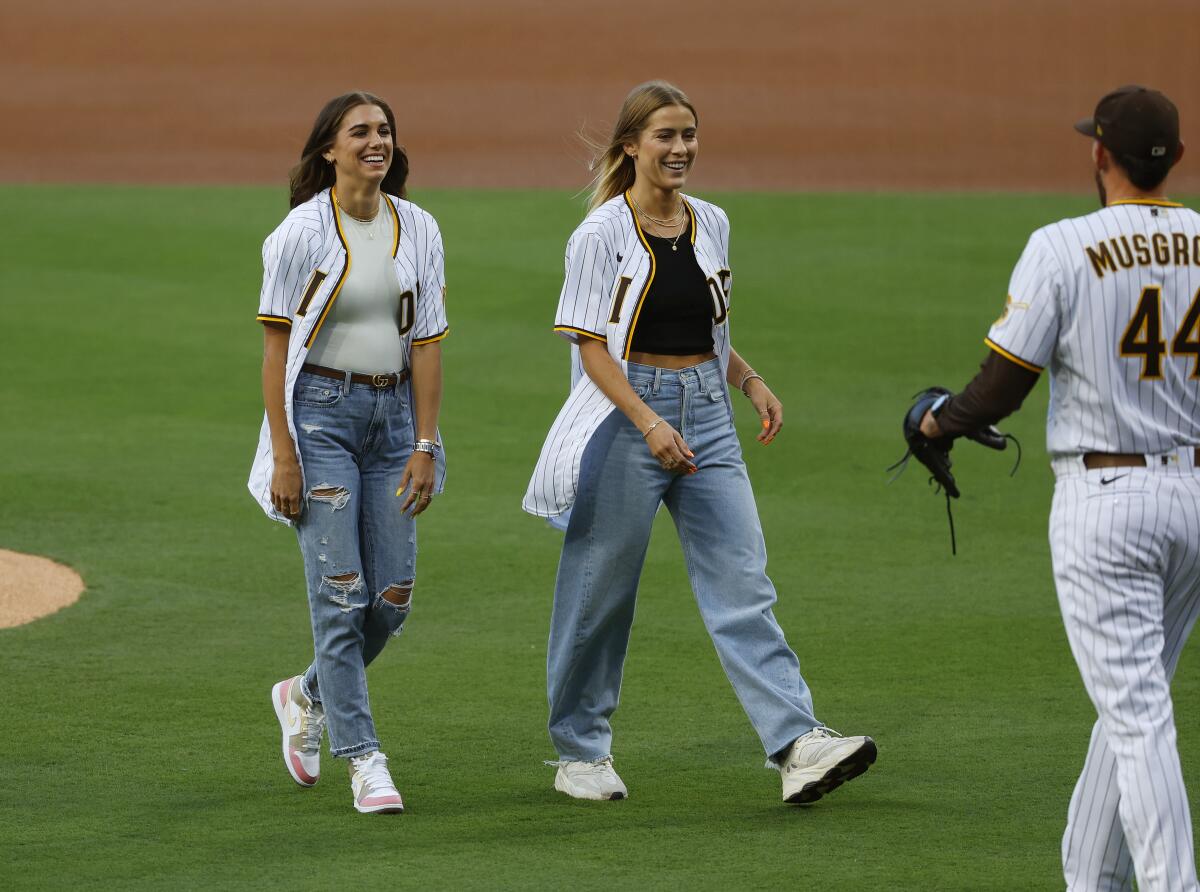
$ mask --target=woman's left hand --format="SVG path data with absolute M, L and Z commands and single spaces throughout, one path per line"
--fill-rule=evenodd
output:
M 426 452 L 413 452 L 405 466 L 400 485 L 396 494 L 398 498 L 407 488 L 409 490 L 408 495 L 401 507 L 402 513 L 408 512 L 411 506 L 411 516 L 415 517 L 428 508 L 432 501 L 435 484 L 436 464 L 432 455 Z
M 749 381 L 745 392 L 761 419 L 762 430 L 757 436 L 757 440 L 765 445 L 770 443 L 779 432 L 783 425 L 783 407 L 779 400 L 761 379 L 755 378 Z

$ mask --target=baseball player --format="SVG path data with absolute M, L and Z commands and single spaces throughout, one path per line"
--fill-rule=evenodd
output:
M 1076 129 L 1089 137 L 1102 210 L 1052 224 L 1033 233 L 1013 273 L 1004 312 L 987 333 L 989 353 L 979 373 L 959 395 L 939 398 L 921 420 L 921 433 L 933 441 L 973 433 L 1016 410 L 1046 368 L 1052 380 L 1046 442 L 1056 479 L 1049 530 L 1054 576 L 1069 643 L 1097 715 L 1086 760 L 1069 807 L 1061 853 L 1068 890 L 1129 890 L 1134 873 L 1140 890 L 1197 890 L 1191 818 L 1180 766 L 1169 685 L 1200 604 L 1200 215 L 1165 197 L 1165 177 L 1183 153 L 1176 107 L 1158 91 L 1128 85 L 1108 94 Z
M 441 396 L 440 341 L 446 334 L 442 240 L 432 216 L 404 199 L 407 159 L 395 142 L 395 117 L 386 103 L 372 94 L 355 92 L 333 99 L 320 111 L 291 180 L 291 212 L 263 244 L 264 276 L 257 319 L 264 324 L 263 395 L 266 409 L 248 487 L 270 518 L 295 526 L 305 567 L 315 652 L 311 665 L 301 674 L 279 681 L 270 694 L 281 730 L 283 763 L 295 782 L 308 788 L 319 780 L 321 735 L 328 725 L 331 755 L 348 760 L 354 808 L 362 813 L 400 813 L 404 807 L 382 753 L 367 695 L 366 668 L 403 626 L 410 612 L 416 561 L 416 518 L 444 484 L 444 467 L 437 427 Z

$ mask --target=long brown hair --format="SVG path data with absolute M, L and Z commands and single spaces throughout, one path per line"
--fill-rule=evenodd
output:
M 626 144 L 636 141 L 650 116 L 661 108 L 674 105 L 685 107 L 692 113 L 698 125 L 698 116 L 692 104 L 683 91 L 668 82 L 656 80 L 644 83 L 633 88 L 624 101 L 608 144 L 592 144 L 598 155 L 590 167 L 594 174 L 588 205 L 589 211 L 629 189 L 635 183 L 636 173 L 633 159 L 623 151 Z
M 361 105 L 375 105 L 384 112 L 392 134 L 393 149 L 391 165 L 381 184 L 381 191 L 402 198 L 406 197 L 406 182 L 409 170 L 407 155 L 401 146 L 396 144 L 396 124 L 394 115 L 388 104 L 379 97 L 365 91 L 356 91 L 333 98 L 321 109 L 304 146 L 299 163 L 290 171 L 290 209 L 310 199 L 319 192 L 334 185 L 336 176 L 333 166 L 327 163 L 322 154 L 334 144 L 342 119 L 348 111 Z

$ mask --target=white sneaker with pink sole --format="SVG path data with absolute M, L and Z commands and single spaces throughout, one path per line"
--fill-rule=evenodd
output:
M 318 780 L 320 775 L 320 747 L 325 721 L 325 715 L 320 705 L 312 702 L 302 691 L 301 676 L 279 681 L 272 689 L 272 701 L 282 732 L 282 755 L 289 774 L 298 785 L 311 788 Z
M 359 757 L 353 757 L 349 760 L 350 764 L 351 781 L 355 808 L 359 813 L 403 813 L 404 808 L 402 799 L 394 784 L 387 766 L 387 757 L 378 750 Z

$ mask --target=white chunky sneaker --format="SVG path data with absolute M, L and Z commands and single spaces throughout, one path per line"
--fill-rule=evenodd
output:
M 403 813 L 404 808 L 402 799 L 394 784 L 387 766 L 387 758 L 382 752 L 374 751 L 360 757 L 353 757 L 349 760 L 351 780 L 355 809 L 361 813 Z
M 325 722 L 324 710 L 305 696 L 302 689 L 301 677 L 297 676 L 275 684 L 272 689 L 272 702 L 282 730 L 282 752 L 284 761 L 289 773 L 296 783 L 310 788 L 318 781 L 320 773 L 319 751 Z
M 612 758 L 610 756 L 594 761 L 569 761 L 559 762 L 554 784 L 555 789 L 575 798 L 594 800 L 614 800 L 623 799 L 628 796 L 627 788 L 612 767 Z
M 811 804 L 846 782 L 864 773 L 877 759 L 877 746 L 869 736 L 844 737 L 828 728 L 819 727 L 795 740 L 779 767 L 782 778 L 782 795 L 785 802 L 801 805 Z

